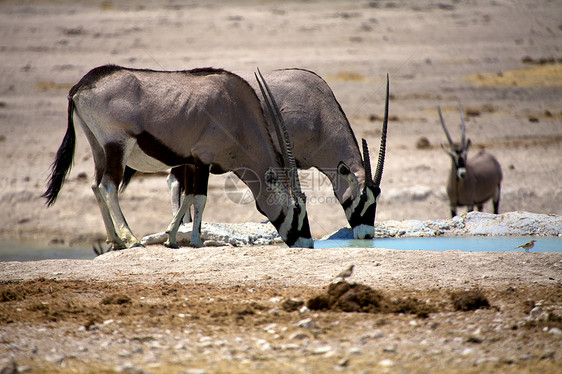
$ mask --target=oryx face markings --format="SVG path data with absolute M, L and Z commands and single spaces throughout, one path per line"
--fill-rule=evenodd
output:
M 374 237 L 374 226 L 377 204 L 380 193 L 380 188 L 375 186 L 366 186 L 363 190 L 355 199 L 349 198 L 345 203 L 346 209 L 345 207 L 346 216 L 353 230 L 355 239 L 370 239 Z
M 291 209 L 286 214 L 282 214 L 275 220 L 270 222 L 275 226 L 282 237 L 287 239 L 284 240 L 289 246 L 304 247 L 309 247 L 314 244 L 310 232 L 308 218 L 304 209 L 303 210 L 304 205 L 298 205 Z

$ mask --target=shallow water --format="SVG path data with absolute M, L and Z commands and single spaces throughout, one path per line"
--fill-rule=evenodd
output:
M 91 246 L 89 247 L 71 247 L 48 245 L 31 242 L 22 242 L 0 241 L 0 262 L 13 261 L 30 261 L 50 259 L 92 259 L 96 257 Z
M 382 248 L 402 250 L 423 250 L 434 251 L 457 250 L 475 252 L 487 252 L 506 251 L 511 252 L 524 250 L 516 247 L 528 242 L 533 239 L 536 240 L 534 247 L 529 252 L 562 252 L 562 238 L 554 237 L 407 237 L 405 238 L 376 238 L 372 240 L 339 239 L 319 240 L 315 241 L 314 248 L 331 248 L 344 247 L 367 248 Z
M 416 237 L 408 237 L 406 238 L 377 238 L 373 240 L 363 240 L 341 239 L 315 240 L 315 248 L 335 248 L 339 247 L 362 248 L 384 248 L 402 250 L 421 250 L 436 251 L 455 250 L 479 252 L 492 251 L 524 252 L 524 250 L 516 247 L 535 238 L 536 244 L 529 252 L 562 252 L 562 238 L 544 237 L 426 237 L 422 238 Z M 50 259 L 92 259 L 96 256 L 91 247 L 75 247 L 53 246 L 35 243 L 17 242 L 0 242 L 0 262 L 13 261 L 32 261 Z

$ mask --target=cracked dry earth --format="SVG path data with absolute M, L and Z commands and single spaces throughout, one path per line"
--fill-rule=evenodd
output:
M 2 369 L 33 373 L 56 372 L 109 373 L 113 372 L 162 373 L 318 373 L 333 372 L 374 373 L 381 372 L 404 373 L 439 372 L 467 373 L 486 372 L 559 373 L 561 365 L 562 322 L 561 289 L 558 285 L 504 285 L 454 290 L 443 288 L 379 290 L 353 284 L 341 283 L 323 287 L 238 285 L 234 286 L 174 282 L 148 283 L 39 279 L 23 281 L 4 281 L 0 286 L 0 354 L 3 358 Z M 330 300 L 339 297 L 332 305 L 319 305 L 318 299 Z M 368 291 L 353 294 L 349 291 L 362 287 Z M 345 290 L 331 292 L 344 286 Z

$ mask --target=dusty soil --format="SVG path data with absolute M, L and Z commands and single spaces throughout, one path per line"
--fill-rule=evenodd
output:
M 106 238 L 102 220 L 89 186 L 94 166 L 87 141 L 79 130 L 74 168 L 54 208 L 47 209 L 41 200 L 49 168 L 66 129 L 66 91 L 91 68 L 108 62 L 132 67 L 174 70 L 212 66 L 240 72 L 298 66 L 315 71 L 327 80 L 350 120 L 357 137 L 365 137 L 375 153 L 379 139 L 386 73 L 390 73 L 391 93 L 388 147 L 377 220 L 435 219 L 449 216 L 443 189 L 450 161 L 439 147 L 445 141 L 435 109 L 440 104 L 454 138 L 459 138 L 457 100 L 463 100 L 473 151 L 484 147 L 498 158 L 505 172 L 500 209 L 562 215 L 562 67 L 560 3 L 556 1 L 365 1 L 253 2 L 240 0 L 228 2 L 30 1 L 0 1 L 0 239 L 75 245 Z M 238 372 L 322 372 L 339 370 L 353 372 L 427 372 L 439 369 L 449 372 L 558 372 L 561 363 L 560 310 L 561 255 L 530 253 L 477 254 L 401 252 L 382 250 L 298 251 L 275 247 L 188 250 L 178 258 L 157 247 L 106 255 L 88 262 L 65 260 L 1 264 L 0 355 L 33 372 L 57 371 Z M 368 313 L 334 311 L 285 311 L 284 301 L 293 299 L 304 302 L 326 290 L 332 278 L 350 263 L 356 263 L 356 274 L 349 280 L 371 287 L 393 306 L 410 297 L 428 308 L 421 313 L 386 309 Z M 164 175 L 136 177 L 120 201 L 128 221 L 138 237 L 164 230 L 171 216 Z M 313 235 L 319 238 L 347 224 L 325 180 L 314 172 L 302 174 Z M 259 222 L 265 220 L 252 205 L 235 204 L 224 195 L 225 176 L 212 176 L 205 218 L 209 222 Z M 454 311 L 451 293 L 478 288 L 491 306 L 473 311 Z
M 550 307 L 559 302 L 562 295 L 559 286 L 508 287 L 501 290 L 478 290 L 491 306 L 473 311 L 457 311 L 450 291 L 442 289 L 380 291 L 381 300 L 393 298 L 391 308 L 374 307 L 365 313 L 345 313 L 340 310 L 301 312 L 297 310 L 325 291 L 302 287 L 221 287 L 210 284 L 162 283 L 156 284 L 117 284 L 105 282 L 57 281 L 41 278 L 31 281 L 1 285 L 0 324 L 3 346 L 19 351 L 9 353 L 26 357 L 16 361 L 20 367 L 29 367 L 32 372 L 108 372 L 144 369 L 148 372 L 269 372 L 380 372 L 434 372 L 439 369 L 448 372 L 559 372 L 560 337 L 546 331 L 562 328 L 562 315 L 550 313 L 547 320 L 525 319 L 537 300 Z M 185 368 L 200 369 L 204 371 L 189 371 Z

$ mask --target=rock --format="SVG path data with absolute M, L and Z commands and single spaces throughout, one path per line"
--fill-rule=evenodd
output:
M 396 353 L 397 351 L 397 347 L 394 345 L 390 345 L 392 346 L 387 346 L 383 348 L 383 352 L 388 353 Z
M 380 366 L 385 367 L 390 367 L 394 365 L 394 361 L 393 361 L 389 359 L 384 359 L 379 362 L 379 364 Z
M 184 371 L 184 374 L 207 374 L 207 372 L 205 369 L 197 368 L 189 368 Z
M 302 340 L 308 338 L 308 335 L 302 332 L 297 332 L 288 337 L 291 340 Z
M 356 355 L 360 355 L 362 354 L 362 350 L 358 347 L 351 347 L 349 350 L 349 354 Z
M 260 350 L 265 351 L 271 350 L 272 348 L 270 343 L 263 339 L 258 339 L 256 342 L 257 345 Z
M 344 358 L 339 361 L 338 360 L 337 366 L 344 368 L 348 366 L 350 361 L 349 358 Z
M 267 245 L 277 243 L 282 241 L 273 225 L 269 223 L 265 224 L 248 222 L 243 224 L 208 223 L 204 222 L 201 229 L 202 240 L 206 246 L 225 246 L 229 245 L 233 246 L 252 245 Z M 191 241 L 192 225 L 190 224 L 180 226 L 177 235 L 177 243 L 187 245 Z M 165 232 L 161 232 L 143 237 L 141 241 L 142 245 L 161 244 L 167 240 L 168 236 Z
M 296 326 L 302 328 L 311 329 L 316 327 L 316 324 L 309 318 L 299 321 L 296 325 Z
M 562 236 L 562 216 L 524 212 L 510 212 L 498 215 L 474 211 L 450 219 L 421 221 L 417 220 L 406 220 L 400 221 L 392 220 L 375 223 L 375 237 L 421 237 L 444 236 L 530 236 L 534 235 L 543 236 Z M 323 238 L 324 239 L 353 239 L 352 229 L 345 227 Z
M 319 355 L 326 354 L 332 351 L 332 348 L 329 346 L 322 346 L 313 350 L 312 353 L 314 355 Z
M 146 372 L 140 368 L 129 362 L 125 362 L 120 364 L 115 367 L 115 371 L 121 373 L 130 373 L 143 374 Z
M 63 354 L 60 354 L 56 352 L 52 352 L 44 357 L 46 361 L 48 361 L 54 364 L 59 366 L 62 365 L 66 358 L 67 357 Z

